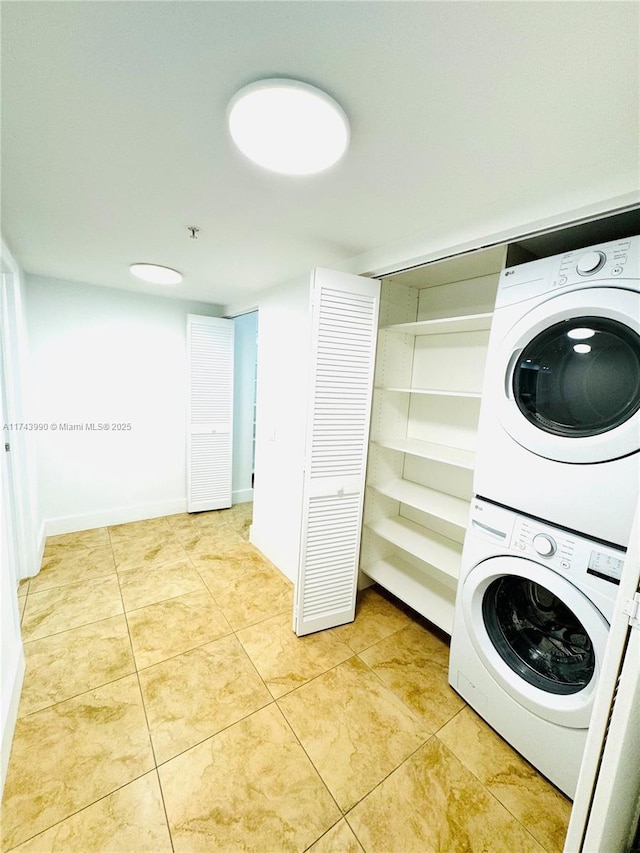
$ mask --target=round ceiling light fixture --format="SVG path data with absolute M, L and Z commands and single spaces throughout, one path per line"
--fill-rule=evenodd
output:
M 147 263 L 134 263 L 129 268 L 132 274 L 138 278 L 144 281 L 156 284 L 164 284 L 168 285 L 177 284 L 181 282 L 183 278 L 182 274 L 174 269 L 159 265 Z
M 348 148 L 350 136 L 349 123 L 346 115 L 338 103 L 324 92 L 311 85 L 295 80 L 276 78 L 257 81 L 240 89 L 230 102 L 227 115 L 231 137 L 238 148 L 248 158 L 265 169 L 287 175 L 310 175 L 328 169 L 342 157 Z

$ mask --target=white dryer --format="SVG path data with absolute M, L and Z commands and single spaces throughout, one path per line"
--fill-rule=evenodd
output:
M 501 274 L 489 344 L 479 424 L 474 493 L 556 524 L 626 547 L 640 482 L 640 237 L 632 237 L 504 269 Z
M 480 499 L 473 500 L 464 546 L 451 643 L 449 677 L 452 687 L 502 736 L 534 766 L 571 798 L 574 793 L 624 559 L 624 551 L 547 524 Z

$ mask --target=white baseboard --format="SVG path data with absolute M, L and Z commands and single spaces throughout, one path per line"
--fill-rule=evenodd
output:
M 232 492 L 232 503 L 233 505 L 241 503 L 244 503 L 253 501 L 253 490 L 251 487 L 250 489 L 238 490 Z
M 2 700 L 7 702 L 7 706 L 1 735 L 0 777 L 0 798 L 1 798 L 5 782 L 11 749 L 17 718 L 20 698 L 25 672 L 25 658 L 23 649 L 20 644 L 19 652 L 14 663 L 14 673 L 7 673 L 5 669 L 5 661 L 3 656 L 3 681 Z
M 43 520 L 40 525 L 36 546 L 36 570 L 35 574 L 40 570 L 44 553 L 46 542 L 46 522 Z
M 186 512 L 187 506 L 185 498 L 157 503 L 108 509 L 91 513 L 71 516 L 52 518 L 46 520 L 46 536 L 75 532 L 107 526 L 154 518 Z

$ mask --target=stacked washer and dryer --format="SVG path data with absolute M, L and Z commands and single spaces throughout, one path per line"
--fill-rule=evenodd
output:
M 451 644 L 449 679 L 452 686 L 490 725 L 568 796 L 573 797 L 639 490 L 640 472 L 640 237 L 632 237 L 507 268 L 501 274 L 490 338 L 479 424 L 474 493 L 464 545 Z

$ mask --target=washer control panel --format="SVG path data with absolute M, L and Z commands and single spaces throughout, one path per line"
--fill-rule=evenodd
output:
M 511 547 L 525 555 L 541 559 L 547 564 L 560 571 L 566 571 L 571 569 L 575 557 L 577 540 L 569 534 L 559 529 L 551 529 L 531 519 L 521 516 L 516 516 L 511 543 Z
M 588 540 L 576 534 L 548 526 L 536 520 L 524 516 L 516 515 L 511 542 L 511 546 L 515 551 L 536 559 L 562 573 L 571 576 L 583 578 L 587 575 L 615 584 L 620 582 L 624 560 L 624 552 L 608 545 Z
M 573 532 L 564 530 L 477 497 L 472 501 L 467 536 L 492 544 L 491 550 L 495 554 L 511 554 L 531 559 L 583 584 L 587 583 L 591 587 L 609 595 L 620 580 L 624 563 L 625 551 L 612 545 L 595 541 Z

